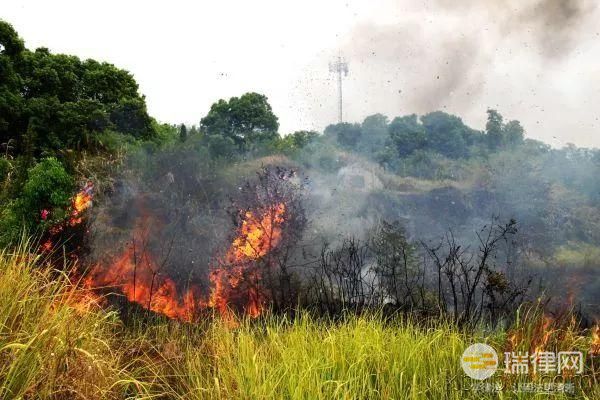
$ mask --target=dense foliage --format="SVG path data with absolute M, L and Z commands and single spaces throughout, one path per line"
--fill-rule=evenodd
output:
M 3 157 L 0 161 L 0 183 L 2 187 L 0 198 L 4 229 L 1 235 L 5 240 L 23 224 L 29 228 L 35 228 L 40 221 L 40 212 L 46 208 L 55 216 L 62 215 L 74 188 L 76 170 L 81 166 L 81 160 L 87 153 L 104 155 L 115 152 L 119 142 L 125 142 L 128 138 L 146 140 L 157 137 L 155 124 L 147 113 L 144 99 L 139 93 L 137 84 L 131 74 L 112 65 L 91 60 L 82 61 L 78 57 L 52 53 L 46 48 L 29 51 L 10 24 L 0 20 L 0 145 Z
M 0 88 L 0 116 L 0 143 L 10 143 L 10 154 L 27 154 L 34 156 L 54 154 L 67 149 L 87 149 L 97 144 L 97 135 L 108 128 L 139 138 L 150 138 L 153 134 L 151 120 L 146 111 L 144 100 L 138 92 L 138 86 L 131 74 L 112 65 L 91 60 L 81 61 L 78 57 L 51 53 L 48 49 L 40 48 L 33 51 L 27 50 L 11 26 L 4 22 L 0 22 L 1 40 L 5 50 L 0 55 L 0 61 L 2 78 Z

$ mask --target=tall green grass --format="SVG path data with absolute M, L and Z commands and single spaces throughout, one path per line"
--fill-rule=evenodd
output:
M 322 321 L 303 314 L 293 319 L 271 316 L 258 320 L 241 319 L 233 329 L 230 321 L 212 319 L 196 324 L 185 324 L 152 317 L 133 318 L 124 323 L 116 312 L 101 308 L 63 274 L 48 267 L 43 258 L 29 254 L 26 245 L 13 252 L 0 251 L 0 399 L 7 399 L 248 399 L 432 399 L 541 398 L 534 395 L 504 393 L 488 394 L 474 392 L 460 365 L 461 354 L 468 345 L 481 341 L 491 343 L 498 349 L 506 344 L 509 332 L 498 330 L 467 334 L 446 323 L 424 324 L 405 319 L 385 322 L 378 316 L 352 316 L 336 321 Z M 551 341 L 554 345 L 587 346 L 586 338 L 565 325 L 565 334 L 556 334 Z M 541 316 L 529 312 L 513 330 L 526 338 L 537 335 L 532 327 Z M 597 387 L 591 384 L 578 397 L 591 399 L 600 397 Z

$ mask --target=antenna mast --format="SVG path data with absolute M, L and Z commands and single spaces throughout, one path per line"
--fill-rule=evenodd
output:
M 341 56 L 338 56 L 337 60 L 329 63 L 329 71 L 337 74 L 338 84 L 338 93 L 339 97 L 338 99 L 339 105 L 338 103 L 339 111 L 339 122 L 342 123 L 343 121 L 343 101 L 342 78 L 342 72 L 346 77 L 348 74 L 348 66 L 347 62 L 345 62 Z

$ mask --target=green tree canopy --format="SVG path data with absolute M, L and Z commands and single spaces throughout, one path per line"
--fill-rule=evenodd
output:
M 232 139 L 240 149 L 246 149 L 253 143 L 276 138 L 279 126 L 278 119 L 273 112 L 266 96 L 258 93 L 247 93 L 239 97 L 233 97 L 227 101 L 222 99 L 212 105 L 208 113 L 200 122 L 200 129 L 208 135 L 220 135 Z
M 507 145 L 511 146 L 515 146 L 523 143 L 524 139 L 524 129 L 521 125 L 519 121 L 515 120 L 512 120 L 505 125 L 503 131 L 504 138 Z
M 486 140 L 489 148 L 493 150 L 499 148 L 503 143 L 503 118 L 501 114 L 497 111 L 493 109 L 488 109 L 487 111 L 488 117 L 486 125 Z
M 27 171 L 27 179 L 18 197 L 10 202 L 0 215 L 0 244 L 5 245 L 10 242 L 18 239 L 23 227 L 30 229 L 43 228 L 55 225 L 67 217 L 71 198 L 74 188 L 73 179 L 66 171 L 60 162 L 54 158 L 46 158 Z M 43 211 L 48 213 L 45 216 L 41 215 Z
M 415 151 L 424 148 L 426 144 L 426 134 L 424 126 L 419 123 L 416 113 L 409 116 L 397 117 L 391 122 L 388 129 L 389 131 L 390 137 L 397 150 L 399 156 L 405 156 L 409 155 Z
M 138 93 L 138 86 L 131 74 L 112 65 L 91 60 L 81 61 L 78 57 L 51 53 L 47 48 L 40 48 L 34 51 L 27 50 L 10 24 L 0 20 L 0 44 L 3 49 L 0 55 L 0 130 L 0 143 L 14 142 L 15 155 L 26 152 L 34 156 L 56 153 L 67 148 L 81 148 L 93 143 L 90 138 L 108 128 L 137 137 L 146 138 L 154 136 L 150 117 L 147 112 L 144 98 Z
M 188 134 L 187 128 L 185 124 L 181 124 L 179 130 L 180 141 L 184 142 L 187 140 Z
M 361 140 L 361 150 L 369 154 L 381 151 L 389 137 L 388 132 L 388 117 L 382 114 L 374 114 L 366 117 L 361 124 L 362 135 Z
M 460 118 L 441 111 L 436 111 L 420 117 L 427 135 L 427 139 L 428 147 L 443 155 L 453 158 L 465 157 L 468 153 L 467 143 L 465 139 L 471 134 L 470 129 L 464 124 Z
M 326 127 L 324 133 L 326 136 L 333 137 L 339 144 L 348 149 L 356 149 L 358 144 L 359 144 L 362 136 L 362 130 L 360 124 L 355 124 L 343 122 L 341 123 L 333 124 Z

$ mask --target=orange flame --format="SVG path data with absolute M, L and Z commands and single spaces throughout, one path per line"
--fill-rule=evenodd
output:
M 61 222 L 50 227 L 48 231 L 49 237 L 40 247 L 40 252 L 50 252 L 54 247 L 53 237 L 58 235 L 69 226 L 74 227 L 80 224 L 83 220 L 83 212 L 92 206 L 94 184 L 89 180 L 85 187 L 72 198 L 71 201 L 70 214 L 68 220 Z M 44 220 L 48 217 L 50 211 L 43 209 L 40 217 Z
M 229 262 L 236 263 L 243 262 L 247 260 L 256 260 L 266 255 L 273 247 L 277 246 L 281 238 L 281 225 L 284 220 L 283 216 L 285 212 L 285 205 L 281 203 L 271 207 L 259 217 L 248 210 L 245 214 L 245 218 L 242 223 L 240 234 L 233 242 L 226 257 Z
M 168 317 L 188 321 L 192 319 L 196 311 L 203 303 L 199 300 L 199 290 L 192 286 L 180 297 L 175 281 L 162 273 L 160 264 L 146 246 L 148 234 L 146 227 L 159 224 L 156 220 L 145 214 L 135 225 L 132 244 L 113 260 L 108 268 L 101 265 L 94 266 L 84 279 L 84 286 L 91 288 L 115 288 L 124 294 L 128 301 L 136 303 L 145 308 Z
M 245 297 L 245 312 L 253 317 L 260 315 L 267 299 L 266 294 L 260 288 L 261 272 L 254 262 L 266 256 L 275 247 L 279 244 L 282 236 L 282 230 L 281 226 L 284 221 L 285 203 L 280 203 L 270 207 L 259 215 L 247 210 L 238 235 L 233 241 L 221 266 L 211 273 L 210 278 L 212 284 L 209 305 L 220 311 L 222 315 L 228 315 L 228 305 L 234 302 L 235 298 L 241 295 Z M 239 288 L 243 282 L 244 289 Z
M 204 300 L 199 286 L 191 286 L 183 294 L 179 293 L 176 282 L 161 272 L 161 265 L 147 249 L 135 249 L 136 241 L 121 254 L 112 261 L 108 269 L 98 264 L 89 272 L 84 280 L 84 285 L 91 288 L 114 287 L 124 294 L 128 300 L 154 312 L 185 321 L 192 321 L 201 309 L 214 308 L 224 316 L 229 316 L 229 306 L 233 304 L 240 305 L 247 314 L 253 317 L 259 316 L 267 298 L 260 286 L 261 272 L 256 268 L 255 261 L 266 256 L 281 241 L 283 216 L 285 209 L 284 203 L 269 208 L 263 213 L 246 212 L 237 236 L 233 241 L 219 268 L 212 271 L 210 275 L 211 290 L 208 300 Z M 142 228 L 157 223 L 147 216 L 140 219 L 133 231 L 140 243 L 146 242 L 148 232 Z
M 69 226 L 74 226 L 80 224 L 82 220 L 81 214 L 87 209 L 91 206 L 93 197 L 91 191 L 94 186 L 88 183 L 85 189 L 76 194 L 72 201 L 72 208 L 71 215 L 69 221 Z
M 173 280 L 160 274 L 160 268 L 149 253 L 144 251 L 140 255 L 135 254 L 134 248 L 130 247 L 117 258 L 108 269 L 98 267 L 94 268 L 84 281 L 86 286 L 95 288 L 104 287 L 116 287 L 124 294 L 128 301 L 136 303 L 147 309 L 166 316 L 190 322 L 200 302 L 196 300 L 197 296 L 195 288 L 189 288 L 180 300 L 177 287 Z
M 592 341 L 590 350 L 590 354 L 595 356 L 600 355 L 600 324 L 596 324 L 594 328 L 592 330 Z
M 556 335 L 558 331 L 555 325 L 555 320 L 549 316 L 545 315 L 532 325 L 527 325 L 517 328 L 511 329 L 507 338 L 508 342 L 507 350 L 513 351 L 519 348 L 525 347 L 526 348 L 521 350 L 527 350 L 532 354 L 534 354 L 548 350 L 547 348 L 550 343 L 552 338 Z
M 540 340 L 535 347 L 534 354 L 537 354 L 544 351 L 548 343 L 550 338 L 555 331 L 552 327 L 553 319 L 547 316 L 544 316 L 542 325 L 538 327 L 539 329 L 538 335 L 543 333 Z

